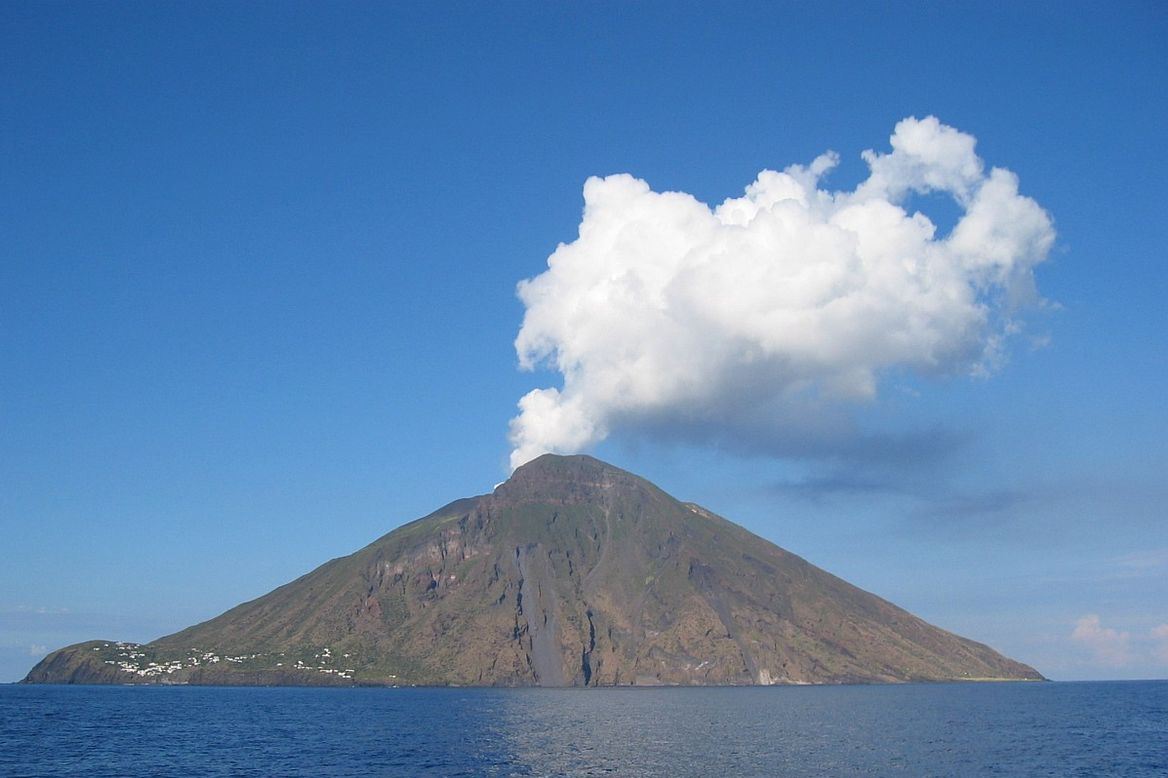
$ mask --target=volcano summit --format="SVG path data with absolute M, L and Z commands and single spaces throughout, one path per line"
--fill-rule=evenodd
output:
M 491 494 L 458 500 L 292 582 L 206 622 L 144 645 L 97 640 L 53 651 L 28 674 L 25 683 L 168 683 L 258 685 L 494 685 L 498 686 L 727 685 L 1042 679 L 1038 672 L 987 647 L 938 628 L 694 504 L 680 502 L 639 477 L 587 456 L 543 456 L 521 467 Z

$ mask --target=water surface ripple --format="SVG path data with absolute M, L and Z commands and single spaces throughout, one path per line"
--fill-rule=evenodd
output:
M 1168 681 L 1148 682 L 956 684 L 884 686 L 720 688 L 529 689 L 352 689 L 0 686 L 0 775 L 23 776 L 443 776 L 472 775 L 769 776 L 846 775 L 1160 776 L 1168 774 Z

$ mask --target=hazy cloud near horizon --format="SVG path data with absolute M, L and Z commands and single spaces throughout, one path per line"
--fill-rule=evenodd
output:
M 1168 623 L 1157 624 L 1142 634 L 1104 626 L 1098 614 L 1088 614 L 1076 620 L 1070 639 L 1089 651 L 1091 660 L 1102 665 L 1115 668 L 1124 667 L 1133 663 L 1148 663 L 1168 666 Z
M 520 414 L 511 421 L 512 468 L 544 452 L 571 453 L 584 449 L 623 429 L 661 438 L 710 439 L 742 448 L 786 455 L 820 451 L 850 437 L 846 408 L 877 398 L 880 376 L 891 369 L 926 374 L 990 374 L 1002 356 L 1005 339 L 1019 331 L 1018 308 L 1038 301 L 1032 270 L 1045 259 L 1056 236 L 1049 216 L 1039 204 L 1019 193 L 1017 176 L 1005 168 L 987 168 L 975 152 L 976 138 L 931 118 L 906 118 L 896 125 L 889 152 L 864 151 L 870 175 L 852 191 L 826 191 L 820 182 L 839 160 L 831 151 L 807 165 L 762 171 L 742 196 L 712 207 L 683 192 L 654 192 L 646 182 L 625 174 L 589 179 L 584 185 L 584 210 L 577 239 L 556 248 L 544 273 L 520 283 L 517 292 L 527 311 L 515 343 L 521 368 L 548 367 L 562 375 L 562 387 L 536 388 L 518 400 Z M 954 228 L 943 236 L 928 216 L 910 208 L 912 194 L 948 194 L 961 211 Z

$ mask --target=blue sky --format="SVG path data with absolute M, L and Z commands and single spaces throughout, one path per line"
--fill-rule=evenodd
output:
M 509 474 L 509 425 L 525 393 L 564 384 L 554 368 L 521 371 L 514 343 L 526 314 L 515 285 L 543 273 L 556 246 L 577 240 L 586 179 L 622 173 L 713 206 L 741 195 L 762 170 L 807 164 L 830 149 L 840 158 L 820 186 L 850 192 L 869 175 L 861 151 L 886 153 L 898 121 L 930 116 L 977 139 L 976 155 L 1017 175 L 1020 193 L 1049 213 L 1057 238 L 1032 275 L 1042 300 L 1017 314 L 1025 324 L 990 375 L 932 374 L 895 362 L 879 367 L 875 395 L 834 402 L 828 415 L 851 431 L 839 446 L 792 446 L 782 424 L 763 425 L 762 445 L 738 432 L 697 434 L 678 414 L 620 417 L 587 450 L 708 508 L 945 628 L 979 639 L 1060 679 L 1168 677 L 1168 459 L 1164 157 L 1168 14 L 1161 3 L 1041 4 L 986 9 L 967 4 L 645 4 L 6 4 L 0 10 L 0 682 L 19 679 L 47 650 L 88 638 L 151 640 L 251 599 L 456 497 L 485 492 Z M 933 194 L 912 199 L 945 233 L 960 215 L 951 199 Z

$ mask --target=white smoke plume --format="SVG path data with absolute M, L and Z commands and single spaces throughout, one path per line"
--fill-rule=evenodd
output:
M 902 119 L 891 137 L 891 153 L 863 152 L 871 174 L 851 192 L 820 189 L 820 181 L 839 161 L 832 151 L 805 165 L 761 172 L 744 194 L 712 208 L 683 192 L 654 192 L 646 182 L 625 174 L 589 179 L 584 186 L 584 210 L 577 240 L 557 247 L 545 272 L 517 286 L 527 312 L 515 343 L 522 369 L 549 366 L 563 375 L 563 388 L 537 388 L 519 400 L 520 414 L 511 421 L 512 468 L 546 452 L 569 453 L 588 448 L 622 427 L 656 430 L 713 428 L 779 438 L 806 423 L 809 412 L 876 397 L 880 375 L 895 369 L 927 374 L 988 373 L 999 357 L 1004 337 L 1018 328 L 1013 315 L 1019 305 L 1036 299 L 1032 271 L 1046 257 L 1055 237 L 1050 217 L 1035 201 L 1019 194 L 1017 176 L 1002 167 L 987 170 L 975 152 L 975 138 L 929 117 Z M 905 209 L 911 194 L 945 193 L 962 213 L 953 229 L 942 236 L 927 215 Z

